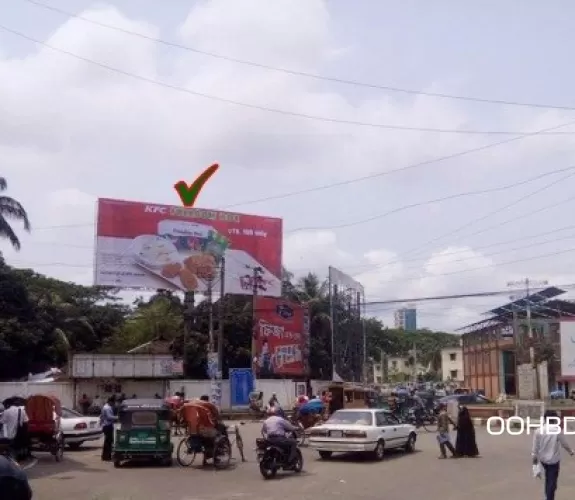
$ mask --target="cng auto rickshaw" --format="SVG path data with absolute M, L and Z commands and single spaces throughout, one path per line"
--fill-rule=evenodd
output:
M 116 432 L 113 454 L 114 467 L 118 468 L 126 461 L 155 461 L 165 466 L 172 466 L 173 445 L 171 441 L 171 407 L 163 401 L 155 399 L 132 399 L 123 401 L 118 410 L 118 419 L 121 426 Z

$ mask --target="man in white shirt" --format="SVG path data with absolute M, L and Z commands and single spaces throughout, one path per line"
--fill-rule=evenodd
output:
M 3 437 L 11 440 L 15 439 L 20 426 L 28 422 L 28 419 L 25 408 L 12 405 L 5 409 L 2 418 L 2 424 L 3 422 L 2 431 Z
M 27 428 L 28 418 L 25 407 L 21 406 L 11 405 L 4 411 L 2 418 L 2 435 L 3 437 L 12 441 L 12 449 L 18 459 L 23 459 L 30 455 L 30 451 Z
M 544 423 L 543 427 L 536 430 L 534 434 L 532 454 L 533 465 L 541 464 L 545 472 L 545 496 L 546 500 L 555 500 L 555 496 L 559 474 L 561 453 L 559 447 L 563 447 L 572 457 L 574 453 L 567 442 L 563 433 L 553 434 L 549 432 L 549 427 L 559 421 L 557 412 L 548 410 L 544 415 Z

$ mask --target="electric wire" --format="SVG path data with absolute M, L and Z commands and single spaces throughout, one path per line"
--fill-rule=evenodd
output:
M 67 17 L 77 19 L 90 24 L 150 41 L 170 47 L 179 49 L 209 57 L 252 67 L 274 71 L 305 78 L 353 86 L 406 94 L 465 101 L 512 106 L 573 111 L 575 107 L 568 106 L 494 99 L 432 92 L 402 88 L 322 75 L 280 67 L 232 57 L 217 53 L 198 49 L 193 47 L 165 40 L 104 23 L 49 5 L 33 0 L 22 0 L 28 3 L 40 8 L 54 12 Z
M 1 30 L 43 46 L 51 50 L 99 67 L 108 71 L 117 73 L 139 81 L 173 90 L 182 93 L 235 106 L 297 118 L 306 119 L 312 121 L 379 129 L 440 133 L 447 133 L 467 135 L 510 135 L 520 138 L 531 136 L 536 132 L 502 131 L 488 131 L 432 128 L 428 127 L 415 127 L 367 122 L 347 119 L 340 119 L 293 111 L 245 102 L 194 90 L 127 71 L 94 60 L 44 42 L 4 25 L 0 25 Z M 538 135 L 550 135 L 545 133 L 550 131 L 537 132 Z
M 451 200 L 469 196 L 474 196 L 504 191 L 525 185 L 548 176 L 563 172 L 575 170 L 575 166 L 568 167 L 547 172 L 516 182 L 504 185 L 486 189 L 453 194 L 430 200 L 408 204 L 388 211 L 384 213 L 355 221 L 346 223 L 329 226 L 303 227 L 285 231 L 284 235 L 298 232 L 309 231 L 335 230 L 349 227 L 353 227 L 387 217 L 394 214 L 399 213 L 412 208 L 435 204 Z M 574 175 L 574 173 L 555 181 L 544 187 L 537 190 L 533 193 L 521 198 L 515 202 L 500 209 L 503 210 L 512 206 L 548 188 L 561 182 Z M 494 213 L 490 213 L 472 222 L 475 223 L 490 217 Z M 468 227 L 468 223 L 457 230 L 458 231 Z

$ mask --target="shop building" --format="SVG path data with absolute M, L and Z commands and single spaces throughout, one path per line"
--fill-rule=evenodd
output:
M 556 299 L 566 291 L 554 287 L 550 287 L 528 296 L 489 311 L 487 319 L 462 327 L 462 344 L 464 385 L 475 391 L 484 392 L 489 399 L 496 399 L 500 394 L 531 399 L 529 383 L 539 384 L 539 395 L 544 398 L 550 391 L 566 387 L 570 384 L 575 385 L 575 370 L 571 377 L 561 368 L 561 323 L 575 321 L 575 303 Z M 526 371 L 532 370 L 530 360 L 530 347 L 533 347 L 539 370 L 539 377 L 526 375 Z M 532 337 L 529 336 L 529 325 L 531 325 Z

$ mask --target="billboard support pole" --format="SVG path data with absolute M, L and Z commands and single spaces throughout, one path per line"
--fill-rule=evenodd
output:
M 225 285 L 225 258 L 223 257 L 221 258 L 220 281 L 220 293 L 218 313 L 218 324 L 219 322 L 218 335 L 217 347 L 218 357 L 218 367 L 223 378 L 223 349 L 224 327 L 224 307 Z
M 186 291 L 184 297 L 184 335 L 183 358 L 183 367 L 184 377 L 187 376 L 189 367 L 188 358 L 188 347 L 189 341 L 194 325 L 194 315 L 195 295 L 194 291 Z
M 213 283 L 211 279 L 208 283 L 207 295 L 208 303 L 208 321 L 209 343 L 209 351 L 210 353 L 214 352 L 215 345 L 214 344 L 215 341 L 214 336 L 214 329 L 213 306 Z
M 253 267 L 253 285 L 252 290 L 253 294 L 252 303 L 252 329 L 251 352 L 251 362 L 254 382 L 256 380 L 256 376 L 257 368 L 256 364 L 257 362 L 256 355 L 257 357 L 256 341 L 258 333 L 257 330 L 257 326 L 256 303 L 256 299 L 258 292 L 260 276 L 263 271 L 262 267 Z
M 328 282 L 329 304 L 330 311 L 331 329 L 331 350 L 332 372 L 332 381 L 336 373 L 335 347 L 335 332 L 334 309 L 333 286 L 331 274 L 331 266 L 328 273 Z

